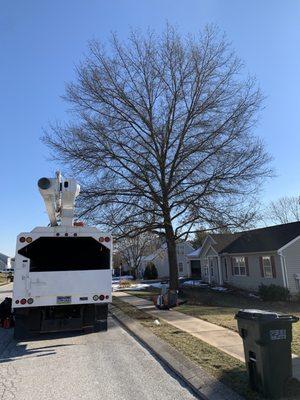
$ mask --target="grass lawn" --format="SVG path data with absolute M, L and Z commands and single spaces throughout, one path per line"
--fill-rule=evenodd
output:
M 300 304 L 295 302 L 263 302 L 258 299 L 243 296 L 238 293 L 233 293 L 215 292 L 211 290 L 203 288 L 189 288 L 182 291 L 182 296 L 186 303 L 178 307 L 176 310 L 187 314 L 224 327 L 232 330 L 237 331 L 237 322 L 234 317 L 238 310 L 244 308 L 252 308 L 261 309 L 296 315 L 300 318 Z M 293 324 L 293 336 L 292 349 L 293 353 L 300 355 L 300 322 Z M 159 292 L 157 291 L 128 291 L 128 293 L 139 297 L 150 299 L 155 294 Z
M 237 323 L 234 317 L 238 310 L 244 308 L 254 308 L 290 314 L 300 317 L 300 304 L 295 302 L 263 302 L 258 299 L 247 297 L 245 297 L 238 293 L 226 293 L 214 292 L 207 289 L 191 288 L 189 289 L 184 289 L 183 294 L 187 301 L 187 303 L 179 307 L 178 311 L 200 318 L 212 323 L 237 331 Z M 296 354 L 300 354 L 300 322 L 293 324 L 293 334 L 292 351 Z
M 6 276 L 7 275 L 3 275 L 1 272 L 0 274 L 0 285 L 2 285 L 8 283 Z
M 175 348 L 200 366 L 206 371 L 244 397 L 248 400 L 259 400 L 263 398 L 249 389 L 248 385 L 248 377 L 244 363 L 230 356 L 185 332 L 181 331 L 165 322 L 161 321 L 159 326 L 155 325 L 153 317 L 138 309 L 114 297 L 113 304 L 131 317 L 136 319 L 144 326 L 148 328 L 159 337 L 167 342 Z M 289 392 L 284 399 L 300 399 L 300 385 L 297 380 L 292 380 L 289 385 Z M 149 297 L 149 291 L 142 294 Z

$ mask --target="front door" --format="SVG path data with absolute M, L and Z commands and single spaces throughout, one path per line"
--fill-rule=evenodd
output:
M 201 279 L 201 267 L 200 260 L 191 260 L 191 275 L 192 277 L 196 277 Z

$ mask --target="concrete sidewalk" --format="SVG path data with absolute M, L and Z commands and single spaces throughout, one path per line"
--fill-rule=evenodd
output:
M 123 292 L 114 292 L 114 296 L 127 303 L 140 309 L 156 318 L 163 320 L 181 330 L 186 332 L 203 341 L 238 359 L 243 362 L 245 362 L 243 346 L 242 340 L 238 333 L 211 323 L 205 321 L 201 319 L 190 316 L 174 310 L 159 310 L 154 307 L 153 303 L 147 300 L 133 296 Z M 300 381 L 300 358 L 296 356 L 293 356 L 293 376 Z

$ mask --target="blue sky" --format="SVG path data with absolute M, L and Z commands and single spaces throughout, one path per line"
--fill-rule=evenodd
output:
M 267 149 L 272 155 L 277 176 L 265 185 L 262 197 L 265 202 L 281 196 L 299 194 L 300 146 L 300 122 L 299 117 L 300 95 L 300 2 L 296 0 L 283 1 L 271 0 L 119 0 L 2 0 L 0 7 L 0 48 L 1 52 L 0 75 L 0 143 L 1 147 L 0 168 L 1 173 L 0 220 L 0 251 L 13 256 L 16 236 L 20 231 L 29 231 L 35 226 L 47 224 L 48 220 L 35 183 L 40 176 L 51 176 L 59 166 L 50 162 L 48 150 L 40 141 L 42 130 L 51 121 L 68 119 L 67 107 L 60 97 L 64 92 L 65 83 L 74 78 L 74 67 L 83 57 L 89 40 L 95 38 L 106 41 L 111 31 L 117 32 L 121 38 L 126 38 L 131 27 L 163 29 L 167 21 L 178 26 L 183 33 L 196 32 L 208 23 L 215 23 L 226 33 L 237 53 L 244 61 L 248 72 L 257 77 L 266 100 L 256 132 L 265 142 Z

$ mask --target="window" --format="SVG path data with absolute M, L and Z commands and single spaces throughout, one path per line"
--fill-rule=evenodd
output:
M 269 256 L 264 256 L 262 257 L 262 261 L 264 277 L 269 278 L 273 278 L 273 273 L 272 268 L 271 257 Z
M 215 276 L 214 275 L 214 269 L 215 268 L 211 267 L 211 277 Z
M 204 269 L 204 275 L 207 276 L 208 276 L 208 272 L 209 270 L 207 266 L 205 266 Z
M 179 268 L 179 272 L 183 272 L 183 263 L 181 262 L 178 263 Z
M 246 276 L 246 266 L 245 257 L 233 257 L 232 259 L 233 275 L 238 276 Z

